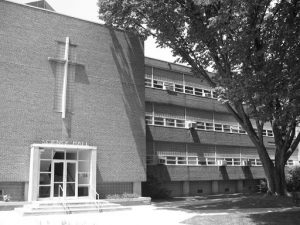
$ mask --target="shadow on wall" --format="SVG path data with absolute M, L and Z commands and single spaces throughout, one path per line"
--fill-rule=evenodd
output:
M 86 70 L 84 65 L 77 64 L 75 67 L 75 75 L 74 80 L 68 81 L 71 82 L 84 84 L 88 84 L 90 83 L 87 75 Z M 67 117 L 63 119 L 62 126 L 62 138 L 71 138 L 72 117 L 72 113 L 67 112 L 66 116 Z M 57 70 L 58 65 L 63 66 L 62 64 L 55 61 L 50 61 L 50 66 L 55 79 L 54 84 L 55 82 L 54 89 L 54 93 L 56 93 L 58 93 L 57 88 L 58 88 L 63 85 L 62 84 L 58 84 L 58 80 L 59 80 L 57 73 L 58 69 Z M 71 95 L 71 98 L 74 102 L 74 95 L 70 89 L 67 93 Z M 54 99 L 53 100 L 53 107 L 55 110 L 55 103 L 56 99 Z M 54 98 L 56 97 L 56 94 L 54 94 Z
M 111 52 L 120 77 L 122 88 L 123 98 L 123 102 L 129 122 L 139 156 L 140 157 L 140 161 L 144 170 L 144 175 L 146 172 L 145 147 L 145 140 L 144 103 L 145 90 L 144 89 L 144 61 L 143 46 L 140 41 L 136 36 L 124 33 L 129 49 L 128 53 L 124 51 L 123 47 L 117 37 L 115 30 L 109 29 L 112 40 Z

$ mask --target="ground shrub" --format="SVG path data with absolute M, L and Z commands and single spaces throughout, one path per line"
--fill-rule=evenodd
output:
M 122 194 L 111 194 L 106 196 L 106 199 L 125 199 L 136 198 L 141 197 L 137 194 L 133 193 L 124 193 Z
M 142 185 L 142 191 L 143 191 L 142 195 L 145 196 L 150 197 L 153 199 L 165 199 L 170 197 L 170 191 L 165 188 L 162 187 L 162 184 L 158 179 L 151 175 L 148 175 L 147 178 L 147 182 L 144 182 Z
M 291 167 L 288 171 L 286 176 L 287 188 L 289 192 L 299 192 L 300 190 L 300 166 L 294 166 L 296 167 Z

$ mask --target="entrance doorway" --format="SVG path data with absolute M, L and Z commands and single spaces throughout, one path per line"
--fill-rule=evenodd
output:
M 95 198 L 96 186 L 96 156 L 97 148 L 94 146 L 83 145 L 61 144 L 43 143 L 41 144 L 32 144 L 31 146 L 30 169 L 28 191 L 28 201 L 45 200 L 49 200 L 61 197 L 62 198 Z
M 71 160 L 53 160 L 53 177 L 52 188 L 51 188 L 53 192 L 52 195 L 54 197 L 77 197 L 78 195 L 77 191 L 78 185 L 77 173 L 78 169 L 77 170 L 78 165 L 77 161 Z

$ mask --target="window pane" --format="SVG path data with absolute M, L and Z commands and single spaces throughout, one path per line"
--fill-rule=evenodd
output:
M 178 92 L 183 92 L 183 85 L 175 84 L 175 91 Z
M 40 186 L 39 189 L 39 198 L 46 198 L 50 197 L 50 186 Z
M 203 90 L 198 88 L 195 88 L 195 95 L 199 96 L 203 96 Z
M 89 160 L 90 156 L 90 152 L 88 151 L 80 151 L 78 152 L 79 158 L 79 160 Z
M 159 125 L 163 126 L 164 124 L 164 118 L 156 117 L 154 117 L 154 123 L 155 125 Z
M 214 129 L 213 124 L 214 123 L 206 123 L 206 130 L 213 130 Z
M 52 159 L 52 149 L 40 149 L 40 158 L 43 159 Z
M 176 120 L 176 127 L 183 127 L 184 129 L 185 125 L 185 120 Z
M 80 197 L 84 196 L 88 196 L 89 194 L 89 187 L 85 186 L 79 186 L 78 189 L 78 196 Z
M 231 132 L 230 125 L 223 125 L 223 129 L 225 133 L 226 132 L 230 133 Z
M 238 133 L 238 126 L 231 126 L 231 132 L 234 133 Z
M 54 153 L 54 157 L 52 158 L 57 159 L 64 159 L 64 152 L 58 152 L 58 151 Z
M 147 124 L 151 125 L 152 123 L 152 118 L 154 117 L 150 116 L 145 116 L 145 118 L 146 124 Z
M 49 160 L 41 160 L 40 163 L 40 171 L 43 172 L 51 172 L 51 161 Z
M 218 131 L 222 131 L 222 124 L 215 124 L 215 130 Z
M 185 86 L 185 93 L 189 94 L 193 94 L 193 87 L 187 86 Z
M 77 152 L 66 152 L 66 159 L 73 160 L 77 160 Z
M 87 173 L 79 173 L 78 176 L 78 184 L 89 184 L 89 173 L 85 172 Z
M 163 82 L 162 81 L 154 80 L 153 81 L 153 87 L 161 89 L 163 89 Z
M 88 172 L 90 171 L 89 167 L 90 169 L 90 165 L 89 161 L 79 161 L 78 164 L 78 172 Z
M 166 126 L 176 127 L 175 126 L 175 119 L 170 119 L 166 118 Z
M 164 82 L 164 88 L 165 90 L 174 91 L 174 84 L 169 82 Z
M 203 122 L 199 122 L 195 123 L 197 124 L 197 129 L 205 130 L 205 123 Z
M 55 163 L 54 166 L 54 182 L 62 182 L 63 180 L 63 179 L 64 163 L 63 162 L 59 163 Z
M 49 184 L 50 186 L 51 180 L 51 173 L 41 173 L 40 175 L 40 179 L 39 184 L 41 185 L 45 185 Z
M 204 96 L 207 97 L 211 97 L 212 95 L 211 96 L 211 91 L 207 90 L 204 90 Z
M 145 86 L 147 87 L 151 87 L 151 79 L 147 78 L 145 78 Z

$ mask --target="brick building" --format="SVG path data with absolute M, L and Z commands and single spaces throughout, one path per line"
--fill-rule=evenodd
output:
M 147 171 L 148 175 L 158 180 L 162 188 L 168 189 L 173 196 L 224 193 L 247 192 L 256 191 L 260 180 L 265 177 L 256 149 L 245 132 L 228 112 L 224 105 L 218 101 L 215 93 L 206 82 L 192 75 L 189 68 L 182 66 L 153 59 L 145 58 L 145 95 L 146 131 Z M 270 155 L 273 159 L 275 148 L 273 134 L 270 124 L 266 124 L 263 132 L 265 144 Z M 288 161 L 288 165 L 299 164 L 298 151 L 296 151 Z
M 137 37 L 131 34 L 111 29 L 99 24 L 56 13 L 45 1 L 23 5 L 1 0 L 0 5 L 0 78 L 0 194 L 10 194 L 12 200 L 27 200 L 31 201 L 61 197 L 80 198 L 95 196 L 96 192 L 102 195 L 121 193 L 132 193 L 141 194 L 141 183 L 146 181 L 146 167 L 148 175 L 156 178 L 174 196 L 249 191 L 254 191 L 259 180 L 265 177 L 255 149 L 249 138 L 221 103 L 217 101 L 215 94 L 208 84 L 191 75 L 190 68 L 144 57 L 143 45 Z M 267 126 L 264 131 L 266 145 L 271 154 L 275 154 L 272 130 Z M 298 161 L 297 152 L 289 160 L 290 165 Z
M 143 45 L 135 35 L 109 29 L 102 25 L 59 14 L 55 12 L 26 5 L 17 4 L 7 1 L 0 1 L 0 74 L 1 78 L 0 87 L 0 186 L 1 194 L 10 194 L 12 200 L 33 200 L 54 198 L 58 196 L 73 197 L 95 196 L 95 192 L 104 195 L 115 193 L 141 193 L 141 181 L 146 179 L 144 107 L 144 64 Z

